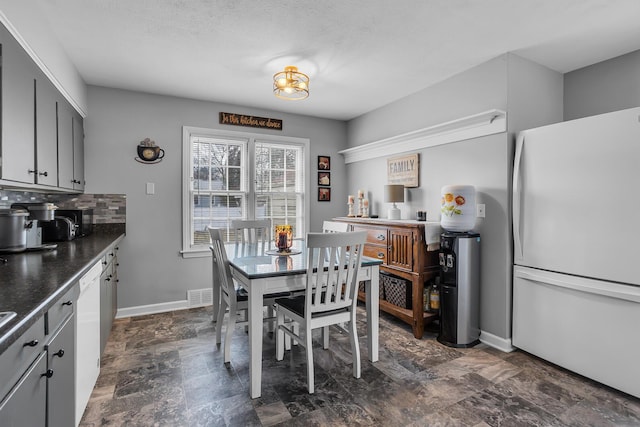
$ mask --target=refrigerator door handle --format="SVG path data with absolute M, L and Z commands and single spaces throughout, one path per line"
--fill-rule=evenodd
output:
M 520 172 L 522 157 L 522 153 L 524 141 L 524 134 L 520 133 L 517 138 L 514 162 L 512 196 L 513 204 L 512 206 L 513 220 L 514 250 L 516 259 L 523 259 L 523 251 L 520 225 L 521 221 L 521 209 L 522 187 Z
M 623 300 L 638 303 L 640 303 L 640 288 L 634 286 L 609 283 L 602 283 L 592 279 L 580 278 L 572 276 L 567 276 L 544 272 L 538 273 L 529 269 L 516 268 L 516 277 L 543 284 L 570 289 L 581 292 Z

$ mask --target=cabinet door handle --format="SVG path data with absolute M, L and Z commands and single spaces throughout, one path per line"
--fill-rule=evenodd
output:
M 36 174 L 37 172 L 37 170 L 34 170 L 28 169 L 28 174 Z
M 69 306 L 73 305 L 73 301 L 69 300 L 70 301 L 63 302 L 62 305 L 65 306 Z
M 48 369 L 46 372 L 41 375 L 41 377 L 43 376 L 47 378 L 51 378 L 53 375 L 54 371 L 52 369 Z
M 377 256 L 379 259 L 383 259 L 385 255 L 383 252 L 378 252 Z
M 34 347 L 38 345 L 39 341 L 37 340 L 32 340 L 23 344 L 23 347 L 28 347 L 26 346 L 33 347 Z
M 37 174 L 39 175 L 47 177 L 48 176 L 48 172 L 46 170 L 45 172 L 39 173 Z
M 379 234 L 376 238 L 378 239 L 376 240 L 382 241 L 386 240 L 386 236 L 382 234 Z
M 61 349 L 55 353 L 53 353 L 53 356 L 57 356 L 61 358 L 63 357 L 65 353 L 64 349 Z

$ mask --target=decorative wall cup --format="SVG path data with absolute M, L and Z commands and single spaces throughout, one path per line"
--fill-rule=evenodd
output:
M 141 160 L 150 162 L 158 160 L 163 158 L 165 153 L 164 150 L 157 146 L 148 146 L 138 145 L 137 148 L 138 155 Z
M 464 232 L 472 230 L 475 225 L 476 219 L 476 205 L 475 198 L 476 194 L 475 187 L 471 185 L 448 185 L 441 188 L 441 227 L 446 230 L 457 232 Z

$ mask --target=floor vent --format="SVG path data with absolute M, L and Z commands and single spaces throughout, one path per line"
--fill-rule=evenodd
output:
M 189 308 L 205 306 L 212 304 L 212 288 L 204 288 L 206 289 L 190 290 L 187 292 L 188 306 Z

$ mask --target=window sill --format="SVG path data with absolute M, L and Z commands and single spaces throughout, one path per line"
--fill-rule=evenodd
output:
M 206 249 L 194 249 L 184 250 L 180 251 L 180 255 L 181 254 L 183 258 L 194 258 L 209 257 L 211 256 L 211 252 L 208 248 Z

